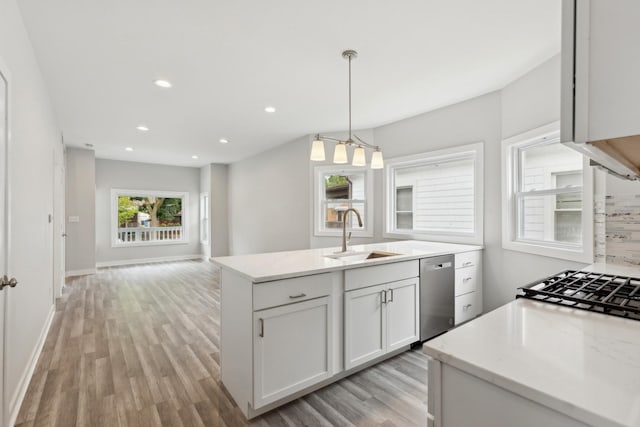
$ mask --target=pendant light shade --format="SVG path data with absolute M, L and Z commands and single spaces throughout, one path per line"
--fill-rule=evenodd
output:
M 354 147 L 352 165 L 361 167 L 366 165 L 365 149 L 374 150 L 371 165 L 372 169 L 382 169 L 384 166 L 381 152 L 379 147 L 363 140 L 356 135 L 352 133 L 351 70 L 351 64 L 353 59 L 357 58 L 358 53 L 354 50 L 346 50 L 341 54 L 348 62 L 348 138 L 344 140 L 333 137 L 316 134 L 312 146 L 310 158 L 313 161 L 325 161 L 324 142 L 328 141 L 336 144 L 333 159 L 333 163 L 338 164 L 348 164 L 347 146 Z
M 380 169 L 384 168 L 384 163 L 383 159 L 382 152 L 378 150 L 377 150 L 372 153 L 371 166 L 372 169 Z
M 310 159 L 313 161 L 323 161 L 325 160 L 325 156 L 324 143 L 321 139 L 317 138 L 315 138 L 312 144 L 311 154 Z
M 341 143 L 336 144 L 334 154 L 333 163 L 338 164 L 343 164 L 348 163 L 347 152 L 345 143 L 339 142 Z
M 353 156 L 352 165 L 355 166 L 366 166 L 365 151 L 365 149 L 361 146 L 357 146 L 354 151 Z

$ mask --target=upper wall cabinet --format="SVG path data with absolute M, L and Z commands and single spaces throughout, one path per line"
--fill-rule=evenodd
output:
M 563 0 L 562 69 L 562 112 L 561 135 L 562 141 L 585 154 L 597 163 L 617 174 L 635 180 L 640 176 L 640 121 L 638 113 L 640 109 L 640 50 L 637 45 L 640 35 L 640 2 L 636 0 Z

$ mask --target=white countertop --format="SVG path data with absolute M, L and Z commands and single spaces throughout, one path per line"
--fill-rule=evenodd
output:
M 640 426 L 640 321 L 622 318 L 523 299 L 518 299 L 423 344 L 423 351 L 432 357 L 468 373 L 588 424 L 596 426 Z M 640 277 L 639 268 L 594 264 L 584 270 Z
M 220 257 L 213 258 L 213 262 L 222 268 L 226 268 L 234 271 L 256 283 L 314 274 L 325 272 L 361 267 L 377 264 L 382 264 L 434 256 L 480 250 L 483 246 L 466 245 L 409 240 L 403 241 L 349 246 L 349 251 L 354 252 L 370 251 L 375 250 L 401 254 L 396 256 L 357 261 L 335 259 L 326 257 L 339 251 L 338 247 L 303 250 Z

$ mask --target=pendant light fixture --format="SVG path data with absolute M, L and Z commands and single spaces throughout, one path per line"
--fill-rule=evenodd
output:
M 325 161 L 324 141 L 335 143 L 333 163 L 340 164 L 348 163 L 347 146 L 354 146 L 352 166 L 366 166 L 366 158 L 365 149 L 369 149 L 373 150 L 371 158 L 371 169 L 382 169 L 384 165 L 383 157 L 379 147 L 370 144 L 364 141 L 352 132 L 351 105 L 351 61 L 357 57 L 357 52 L 354 50 L 345 50 L 341 55 L 348 60 L 348 80 L 349 102 L 349 116 L 348 139 L 344 141 L 339 139 L 316 134 L 312 146 L 310 158 L 313 161 Z

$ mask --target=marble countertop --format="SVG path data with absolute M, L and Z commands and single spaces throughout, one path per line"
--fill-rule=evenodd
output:
M 525 299 L 518 299 L 425 343 L 422 348 L 426 354 L 461 370 L 590 425 L 605 426 L 640 426 L 640 321 L 584 311 Z M 640 268 L 594 264 L 584 269 L 591 271 L 640 277 Z
M 349 246 L 349 251 L 355 253 L 375 250 L 400 254 L 394 256 L 364 260 L 337 259 L 326 257 L 340 251 L 338 247 L 303 250 L 243 255 L 212 258 L 213 262 L 220 267 L 229 269 L 257 283 L 326 272 L 422 258 L 440 255 L 467 252 L 482 249 L 482 246 L 455 244 L 410 240 L 404 241 Z

